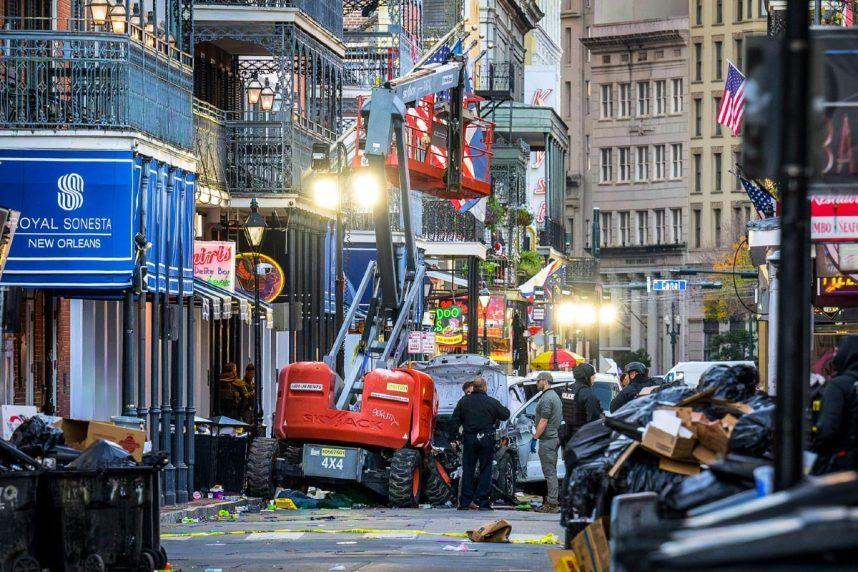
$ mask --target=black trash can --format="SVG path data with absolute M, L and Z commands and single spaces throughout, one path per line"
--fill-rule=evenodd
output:
M 160 543 L 155 524 L 157 505 L 157 487 L 156 468 L 144 467 L 112 468 L 94 471 L 50 471 L 42 474 L 40 493 L 40 561 L 54 571 L 152 570 L 161 563 Z
M 0 540 L 0 571 L 37 572 L 41 569 L 37 556 L 37 511 L 39 471 L 17 471 L 13 472 L 0 473 Z

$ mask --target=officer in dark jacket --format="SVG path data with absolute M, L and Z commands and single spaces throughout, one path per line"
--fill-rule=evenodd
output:
M 463 449 L 462 472 L 459 503 L 459 510 L 478 509 L 491 510 L 489 496 L 492 474 L 491 465 L 495 447 L 495 429 L 499 422 L 509 419 L 511 412 L 499 402 L 486 394 L 487 384 L 484 378 L 478 377 L 474 380 L 472 393 L 464 395 L 457 404 L 453 413 L 451 431 L 454 436 L 458 434 L 459 427 L 463 428 Z M 478 462 L 480 471 L 476 494 L 474 494 L 474 473 Z
M 818 474 L 858 468 L 858 336 L 846 336 L 841 340 L 832 363 L 837 374 L 824 386 L 821 407 L 816 425 L 812 428 L 814 451 L 819 455 L 813 471 Z
M 657 383 L 648 377 L 648 370 L 646 366 L 639 362 L 631 362 L 624 368 L 624 373 L 628 375 L 629 382 L 612 401 L 610 405 L 610 412 L 613 413 L 630 401 L 634 400 L 645 387 L 657 385 Z
M 560 437 L 561 445 L 565 447 L 566 442 L 585 424 L 598 419 L 603 413 L 598 399 L 592 389 L 592 385 L 596 374 L 594 367 L 586 362 L 574 368 L 573 373 L 575 380 L 573 384 L 558 389 L 561 399 L 564 423 L 561 429 Z

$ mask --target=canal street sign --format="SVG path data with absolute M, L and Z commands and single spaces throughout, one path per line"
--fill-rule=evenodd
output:
M 652 282 L 652 291 L 687 291 L 687 281 L 678 279 L 654 279 Z

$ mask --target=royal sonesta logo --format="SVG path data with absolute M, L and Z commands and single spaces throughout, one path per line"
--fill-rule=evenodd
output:
M 57 199 L 58 206 L 65 211 L 73 211 L 82 207 L 84 200 L 84 180 L 78 173 L 69 173 L 58 178 L 57 183 L 58 188 Z

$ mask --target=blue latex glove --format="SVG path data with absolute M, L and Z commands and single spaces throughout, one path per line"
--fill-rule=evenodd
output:
M 530 447 L 530 452 L 532 453 L 536 453 L 537 451 L 537 446 L 538 440 L 536 439 L 532 439 Z

